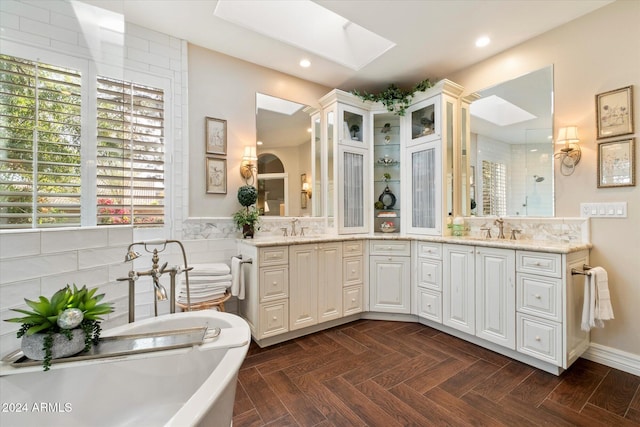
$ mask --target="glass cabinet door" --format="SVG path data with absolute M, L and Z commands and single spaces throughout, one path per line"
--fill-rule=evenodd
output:
M 340 146 L 339 151 L 339 180 L 340 184 L 338 198 L 340 212 L 339 219 L 340 217 L 339 233 L 363 233 L 368 231 L 368 223 L 365 213 L 370 211 L 365 207 L 369 205 L 365 189 L 365 182 L 366 166 L 368 159 L 366 150 Z
M 321 135 L 321 121 L 320 114 L 314 114 L 311 116 L 312 128 L 312 177 L 313 181 L 312 186 L 312 194 L 316 197 L 312 197 L 312 216 L 323 216 L 323 187 L 322 185 L 324 173 L 323 168 L 323 161 Z
M 340 135 L 340 143 L 342 144 L 360 147 L 366 146 L 367 140 L 368 113 L 365 111 L 358 108 L 345 105 L 340 105 L 339 111 L 341 124 Z
M 408 177 L 408 186 L 410 194 L 409 207 L 409 220 L 408 231 L 417 234 L 440 234 L 441 228 L 441 157 L 441 150 L 440 141 L 409 148 L 406 153 L 409 166 Z
M 419 102 L 407 109 L 408 121 L 408 126 L 407 145 L 414 145 L 423 142 L 439 139 L 441 135 L 440 128 L 440 96 L 436 96 Z

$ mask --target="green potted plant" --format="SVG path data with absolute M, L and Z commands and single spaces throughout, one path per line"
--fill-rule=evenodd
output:
M 97 344 L 101 331 L 100 320 L 102 315 L 113 312 L 113 303 L 99 303 L 104 298 L 104 294 L 96 294 L 98 288 L 88 289 L 85 285 L 79 290 L 74 283 L 73 290 L 69 285 L 59 290 L 49 299 L 43 296 L 39 297 L 38 301 L 24 300 L 32 310 L 11 309 L 26 316 L 7 319 L 7 322 L 22 323 L 17 333 L 17 338 L 22 338 L 21 347 L 26 357 L 35 360 L 42 360 L 45 371 L 49 370 L 52 359 L 67 357 L 90 349 L 93 344 Z
M 233 214 L 233 219 L 237 229 L 242 231 L 244 238 L 253 238 L 255 231 L 260 228 L 258 226 L 259 222 L 260 211 L 253 205 L 257 202 L 258 194 L 256 188 L 250 185 L 244 185 L 239 188 L 237 196 L 238 200 L 243 207 Z
M 405 116 L 406 108 L 410 107 L 413 96 L 416 92 L 422 92 L 432 87 L 432 85 L 428 78 L 416 84 L 411 90 L 404 90 L 392 84 L 385 90 L 377 94 L 368 93 L 367 91 L 361 93 L 356 90 L 350 92 L 364 101 L 380 102 L 386 107 L 388 111 L 400 116 Z

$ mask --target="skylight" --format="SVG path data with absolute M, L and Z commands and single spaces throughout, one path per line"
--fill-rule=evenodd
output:
M 470 114 L 481 119 L 488 121 L 499 126 L 506 126 L 537 118 L 536 116 L 521 108 L 496 95 L 492 95 L 485 98 L 482 98 L 473 102 L 470 107 Z
M 384 38 L 309 0 L 284 1 L 264 0 L 247 0 L 243 1 L 225 0 L 218 0 L 214 13 L 215 16 L 256 32 L 315 54 L 354 70 L 359 70 L 393 47 L 395 43 Z
M 305 107 L 305 105 L 300 104 L 290 101 L 266 95 L 260 93 L 256 93 L 256 108 L 259 109 L 267 110 L 287 115 L 292 115 L 301 109 Z

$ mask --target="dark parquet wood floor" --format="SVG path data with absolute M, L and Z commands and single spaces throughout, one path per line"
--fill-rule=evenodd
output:
M 257 426 L 372 426 L 376 427 L 417 426 L 640 426 L 640 378 L 581 358 L 559 377 L 546 373 L 420 324 L 369 320 L 355 322 L 261 350 L 253 343 L 240 372 L 233 418 L 234 427 Z

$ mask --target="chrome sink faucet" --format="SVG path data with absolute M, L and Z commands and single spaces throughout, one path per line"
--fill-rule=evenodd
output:
M 297 235 L 296 228 L 296 223 L 299 222 L 298 218 L 294 218 L 291 222 L 291 236 L 295 236 Z
M 494 225 L 497 225 L 499 228 L 499 232 L 497 238 L 500 239 L 505 239 L 504 230 L 504 220 L 501 218 L 499 218 L 494 221 Z

